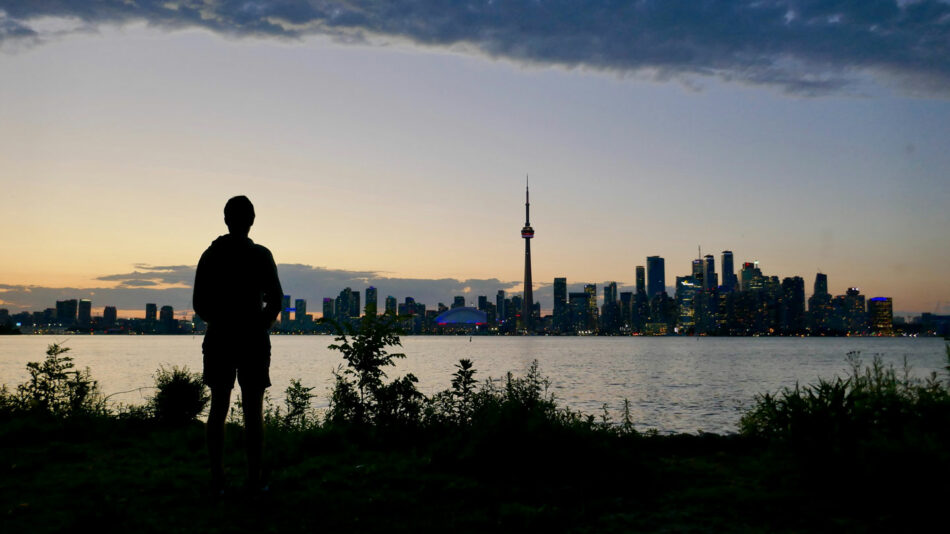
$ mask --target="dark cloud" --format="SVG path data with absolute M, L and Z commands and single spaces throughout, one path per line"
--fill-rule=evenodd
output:
M 495 279 L 475 279 L 459 280 L 450 278 L 428 279 L 391 277 L 376 271 L 351 271 L 296 264 L 278 264 L 278 270 L 284 291 L 294 299 L 302 298 L 308 301 L 309 312 L 322 312 L 322 299 L 326 297 L 335 298 L 344 287 L 363 292 L 371 285 L 378 289 L 380 308 L 384 305 L 385 298 L 390 295 L 402 302 L 407 295 L 433 307 L 439 302 L 450 304 L 455 295 L 464 295 L 469 304 L 475 303 L 480 294 L 493 299 L 498 290 L 521 290 L 520 282 L 506 282 Z M 105 282 L 118 282 L 117 287 L 99 288 L 56 288 L 50 287 L 0 284 L 0 306 L 15 311 L 36 311 L 54 306 L 57 300 L 86 298 L 92 300 L 94 309 L 106 305 L 114 305 L 121 309 L 143 309 L 146 302 L 172 306 L 177 310 L 190 310 L 195 266 L 152 266 L 137 263 L 135 272 L 102 276 L 96 279 Z
M 167 286 L 171 285 L 190 286 L 194 278 L 195 266 L 151 266 L 147 264 L 135 264 L 134 266 L 137 270 L 131 273 L 107 275 L 95 279 L 102 281 L 118 282 L 120 287 Z
M 466 48 L 496 57 L 525 63 L 651 74 L 659 79 L 711 76 L 749 84 L 777 86 L 792 93 L 823 94 L 852 86 L 861 72 L 896 79 L 916 89 L 946 94 L 950 86 L 950 5 L 942 0 L 636 0 L 588 2 L 572 0 L 533 0 L 450 2 L 427 0 L 314 0 L 309 2 L 225 0 L 0 0 L 0 40 L 36 35 L 32 22 L 40 16 L 77 19 L 86 27 L 142 21 L 166 29 L 201 28 L 232 36 L 258 36 L 294 39 L 319 34 L 349 40 L 397 38 L 428 46 Z

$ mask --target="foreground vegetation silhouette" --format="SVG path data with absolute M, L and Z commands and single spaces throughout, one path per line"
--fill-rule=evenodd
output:
M 467 532 L 539 529 L 585 532 L 668 531 L 861 531 L 924 528 L 944 503 L 944 491 L 930 489 L 950 474 L 950 384 L 936 374 L 920 381 L 875 359 L 866 367 L 851 353 L 849 376 L 760 395 L 742 418 L 736 435 L 664 435 L 636 429 L 625 400 L 620 422 L 559 407 L 535 361 L 523 375 L 478 381 L 473 361 L 459 360 L 449 389 L 427 397 L 418 391 L 412 374 L 389 380 L 386 373 L 400 357 L 398 332 L 387 318 L 370 319 L 339 335 L 333 345 L 345 361 L 334 375 L 329 407 L 323 415 L 312 408 L 313 388 L 292 380 L 279 407 L 269 402 L 265 411 L 272 491 L 268 496 L 235 494 L 215 499 L 206 490 L 203 424 L 196 419 L 207 403 L 199 378 L 185 369 L 159 370 L 154 394 L 145 406 L 108 407 L 88 371 L 77 371 L 61 346 L 52 345 L 44 362 L 28 364 L 31 379 L 14 390 L 0 389 L 0 531 L 58 532 L 95 524 L 99 530 L 178 531 L 342 530 L 391 532 L 450 529 Z M 245 438 L 240 425 L 227 426 L 228 450 L 239 450 Z M 231 453 L 224 462 L 232 468 L 242 465 L 241 454 Z

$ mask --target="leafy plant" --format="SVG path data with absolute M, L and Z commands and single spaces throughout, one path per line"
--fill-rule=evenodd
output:
M 317 426 L 318 418 L 311 404 L 311 400 L 314 396 L 311 392 L 314 387 L 304 387 L 299 379 L 291 379 L 290 384 L 285 391 L 283 406 L 284 410 L 279 407 L 274 407 L 268 398 L 266 398 L 265 423 L 269 425 L 296 430 L 305 430 Z
M 157 391 L 155 395 L 149 399 L 149 407 L 156 420 L 163 423 L 173 425 L 185 424 L 198 418 L 205 410 L 210 400 L 210 395 L 207 387 L 202 381 L 201 373 L 191 373 L 187 367 L 172 366 L 170 370 L 161 367 L 156 373 L 155 382 Z
M 358 329 L 349 323 L 337 324 L 339 334 L 328 348 L 342 352 L 345 363 L 334 372 L 335 382 L 327 415 L 328 420 L 334 422 L 375 423 L 381 425 L 419 422 L 424 396 L 416 390 L 417 377 L 409 374 L 386 385 L 383 380 L 387 376 L 383 368 L 395 365 L 395 359 L 405 358 L 405 353 L 390 353 L 390 347 L 401 347 L 398 328 L 393 317 L 368 314 L 358 322 Z
M 905 361 L 903 372 L 899 374 L 893 365 L 885 365 L 879 357 L 875 356 L 870 366 L 864 367 L 857 352 L 848 353 L 849 377 L 830 380 L 820 379 L 818 384 L 784 389 L 777 393 L 756 396 L 754 406 L 740 419 L 740 431 L 745 435 L 793 441 L 848 442 L 876 436 L 894 438 L 914 434 L 944 434 L 950 421 L 950 390 L 933 372 L 926 380 L 911 377 L 909 367 Z
M 56 416 L 69 416 L 83 414 L 106 414 L 105 402 L 98 386 L 98 382 L 92 379 L 88 368 L 82 371 L 74 369 L 73 359 L 65 355 L 70 349 L 54 342 L 48 346 L 46 359 L 41 362 L 28 362 L 27 367 L 30 377 L 29 381 L 18 386 L 15 396 L 4 395 L 10 400 L 4 402 L 19 410 L 47 412 Z

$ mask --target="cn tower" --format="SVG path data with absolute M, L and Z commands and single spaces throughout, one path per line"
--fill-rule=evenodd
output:
M 533 287 L 531 271 L 531 262 L 530 241 L 534 235 L 534 230 L 530 225 L 529 210 L 530 206 L 529 197 L 528 179 L 526 175 L 526 217 L 525 224 L 521 231 L 522 238 L 525 240 L 525 263 L 524 286 L 524 293 L 522 315 L 524 331 L 528 332 L 532 332 L 532 318 L 534 305 L 533 296 Z

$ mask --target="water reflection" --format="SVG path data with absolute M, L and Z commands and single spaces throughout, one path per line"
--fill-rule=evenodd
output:
M 551 390 L 565 406 L 599 416 L 605 401 L 616 420 L 625 398 L 630 400 L 637 429 L 655 428 L 663 432 L 734 432 L 740 415 L 756 393 L 777 391 L 780 387 L 817 382 L 817 378 L 847 374 L 846 353 L 860 350 L 866 363 L 877 353 L 900 368 L 905 355 L 912 366 L 912 375 L 923 377 L 946 366 L 944 343 L 941 339 L 877 338 L 622 338 L 472 337 L 403 337 L 403 348 L 408 357 L 387 371 L 391 379 L 412 371 L 419 379 L 419 388 L 428 395 L 448 387 L 458 358 L 473 359 L 479 380 L 503 377 L 508 370 L 520 374 L 537 358 L 542 373 L 551 379 Z M 66 341 L 78 367 L 88 366 L 106 394 L 152 385 L 154 372 L 161 365 L 182 365 L 201 370 L 201 337 L 177 336 L 75 336 Z M 306 386 L 316 386 L 316 406 L 325 406 L 332 370 L 342 362 L 340 355 L 325 348 L 333 339 L 327 336 L 277 336 L 272 338 L 273 352 L 271 397 L 277 402 L 291 378 L 301 378 Z M 46 336 L 6 336 L 0 340 L 0 382 L 12 386 L 26 380 L 25 362 L 43 359 L 47 344 L 63 339 Z M 147 391 L 114 396 L 113 401 L 136 404 L 144 402 Z

